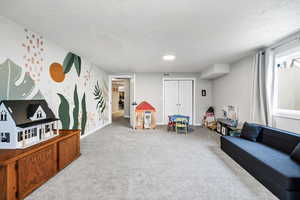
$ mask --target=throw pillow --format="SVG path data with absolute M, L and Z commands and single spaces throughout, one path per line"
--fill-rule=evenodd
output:
M 253 124 L 245 122 L 243 128 L 241 132 L 241 137 L 248 140 L 253 141 L 255 141 L 256 143 L 257 138 L 259 135 L 261 131 L 262 127 L 258 126 L 260 125 L 254 124 Z
M 300 162 L 300 143 L 298 143 L 292 152 L 290 156 L 293 160 Z

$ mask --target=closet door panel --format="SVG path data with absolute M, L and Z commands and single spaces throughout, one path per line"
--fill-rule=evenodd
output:
M 182 80 L 180 81 L 179 82 L 179 112 L 181 115 L 185 115 L 190 117 L 190 124 L 192 124 L 193 120 L 193 81 L 191 80 Z
M 178 98 L 179 100 L 178 93 L 178 83 L 177 79 L 176 81 L 171 80 L 173 81 L 164 81 L 164 123 L 168 124 L 168 116 L 171 115 L 178 114 Z

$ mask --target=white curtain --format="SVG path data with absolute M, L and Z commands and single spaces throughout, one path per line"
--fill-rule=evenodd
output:
M 275 75 L 274 58 L 273 51 L 270 49 L 257 52 L 254 58 L 253 69 L 253 81 L 252 90 L 251 121 L 260 124 L 271 126 L 273 125 L 272 113 L 273 107 L 274 85 L 275 81 Z

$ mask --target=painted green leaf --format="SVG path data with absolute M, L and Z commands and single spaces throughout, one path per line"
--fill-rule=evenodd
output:
M 81 135 L 84 135 L 85 133 L 86 124 L 87 120 L 87 115 L 86 104 L 86 100 L 85 95 L 84 93 L 81 104 L 82 108 L 82 115 L 81 130 Z
M 71 129 L 75 130 L 78 129 L 78 125 L 79 121 L 78 116 L 79 118 L 78 114 L 79 116 L 79 101 L 77 89 L 77 85 L 75 85 L 74 94 L 74 101 L 73 116 L 73 128 Z
M 79 78 L 81 71 L 81 60 L 80 56 L 74 55 L 74 64 Z
M 106 107 L 106 103 L 103 91 L 102 90 L 99 85 L 98 80 L 94 88 L 94 92 L 93 93 L 95 97 L 93 98 L 96 100 L 97 100 L 96 108 L 98 111 L 99 109 L 101 113 L 103 113 Z
M 62 129 L 69 129 L 70 125 L 69 107 L 69 104 L 66 98 L 62 95 L 58 93 L 58 95 L 60 98 L 60 103 L 58 113 L 59 113 L 59 117 L 61 121 L 62 125 Z
M 37 94 L 33 94 L 35 86 L 34 80 L 30 77 L 29 73 L 25 73 L 24 77 L 22 74 L 23 69 L 19 66 L 9 59 L 7 59 L 4 63 L 0 64 L 0 84 L 1 88 L 0 91 L 0 100 L 22 100 L 26 99 L 32 95 L 34 95 L 38 97 L 39 98 L 43 98 L 40 91 L 37 92 Z
M 69 52 L 66 56 L 63 62 L 64 73 L 67 74 L 71 69 L 74 62 L 74 59 L 75 55 L 73 53 Z

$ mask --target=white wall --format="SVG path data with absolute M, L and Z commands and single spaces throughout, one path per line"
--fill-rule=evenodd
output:
M 195 109 L 196 113 L 196 118 L 195 120 L 196 124 L 200 124 L 202 119 L 203 115 L 211 104 L 211 81 L 205 80 L 200 80 L 200 73 L 170 73 L 169 76 L 164 76 L 164 73 L 136 73 L 136 101 L 138 104 L 143 101 L 147 101 L 155 107 L 157 111 L 157 120 L 158 124 L 163 124 L 163 78 L 196 78 L 196 95 L 195 93 L 196 99 L 196 105 Z M 207 96 L 202 98 L 201 94 L 201 90 L 206 88 L 207 92 Z
M 74 63 L 69 73 L 62 70 L 53 70 L 53 64 L 56 63 L 62 68 L 63 62 L 70 51 L 60 47 L 55 43 L 50 41 L 36 33 L 9 20 L 0 16 L 0 28 L 1 32 L 0 41 L 0 96 L 0 100 L 44 98 L 58 118 L 60 113 L 64 113 L 64 117 L 68 111 L 70 121 L 69 128 L 73 128 L 74 123 L 77 127 L 87 134 L 102 127 L 108 123 L 108 76 L 104 71 L 87 60 L 81 57 L 81 73 L 77 74 Z M 94 90 L 97 83 L 102 92 L 107 107 L 102 112 L 97 106 L 98 101 L 95 99 Z M 58 82 L 53 72 L 61 71 L 65 78 Z M 66 98 L 67 104 L 62 105 L 59 94 Z M 77 87 L 78 103 L 74 102 L 75 87 Z M 79 106 L 78 114 L 73 114 L 73 110 L 75 104 Z M 78 121 L 72 118 L 78 116 Z M 40 90 L 42 95 L 38 95 Z M 86 127 L 84 124 L 86 118 Z
M 253 81 L 253 72 L 252 74 L 253 66 L 253 62 L 254 56 L 248 56 L 235 63 L 230 66 L 230 73 L 217 79 L 213 80 L 212 86 L 213 94 L 213 103 L 217 117 L 221 117 L 221 109 L 225 106 L 229 105 L 238 106 L 239 112 L 239 120 L 244 121 L 250 121 L 251 94 L 251 90 Z
M 130 113 L 130 86 L 129 79 L 124 79 L 124 117 L 128 117 L 129 119 Z
M 222 107 L 226 105 L 235 105 L 239 107 L 239 120 L 243 122 L 247 121 L 251 122 L 250 118 L 251 104 L 251 90 L 253 82 L 253 56 L 248 56 L 235 63 L 231 64 L 230 73 L 224 76 L 217 79 L 213 80 L 212 85 L 213 94 L 212 97 L 213 101 L 213 105 L 216 110 L 217 116 L 220 116 Z M 298 133 L 300 133 L 300 120 L 283 117 L 276 116 L 274 119 L 274 127 Z

